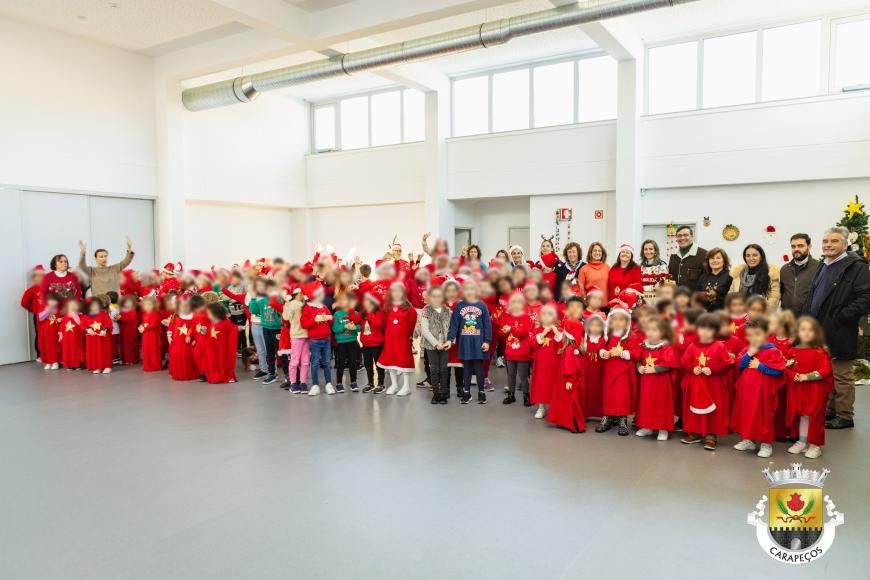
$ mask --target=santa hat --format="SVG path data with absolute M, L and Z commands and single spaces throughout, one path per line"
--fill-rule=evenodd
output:
M 42 264 L 37 264 L 32 268 L 31 273 L 32 274 L 45 274 L 46 270 Z
M 491 269 L 500 269 L 503 264 L 502 260 L 500 259 L 494 258 L 488 261 L 488 268 Z
M 620 338 L 620 341 L 625 339 L 631 331 L 631 315 L 630 308 L 624 302 L 615 299 L 610 302 L 610 309 L 607 315 L 606 322 L 608 326 L 613 315 L 620 314 L 626 316 L 628 320 L 628 327 L 625 332 Z
M 563 334 L 568 338 L 576 342 L 583 335 L 584 331 L 583 322 L 579 320 L 573 320 L 567 319 L 563 321 Z
M 306 299 L 310 301 L 314 299 L 315 295 L 319 292 L 323 292 L 324 288 L 322 284 L 317 281 L 307 283 L 302 286 L 302 291 Z
M 696 414 L 703 415 L 711 413 L 716 410 L 717 406 L 710 395 L 705 382 L 699 382 L 689 391 L 688 400 L 688 405 L 691 411 Z
M 627 243 L 623 243 L 618 246 L 617 253 L 617 255 L 623 251 L 624 250 L 625 250 L 629 251 L 634 257 L 635 253 L 634 249 L 632 245 Z
M 595 285 L 590 285 L 585 287 L 585 293 L 587 297 L 594 295 L 597 295 L 602 297 L 604 296 L 603 292 L 601 288 Z
M 364 299 L 371 301 L 379 307 L 381 306 L 381 301 L 379 297 L 373 293 L 367 291 L 364 295 Z
M 633 283 L 627 288 L 621 291 L 618 296 L 618 300 L 626 305 L 630 309 L 634 309 L 640 300 L 642 293 L 642 289 L 639 284 Z
M 162 271 L 167 274 L 174 275 L 176 274 L 176 264 L 172 263 L 166 263 L 163 267 Z
M 307 262 L 301 266 L 299 270 L 303 275 L 308 276 L 312 275 L 314 271 L 313 266 L 310 262 Z

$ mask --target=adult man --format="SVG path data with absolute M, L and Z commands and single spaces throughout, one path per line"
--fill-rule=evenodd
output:
M 808 234 L 802 233 L 796 233 L 790 239 L 791 250 L 793 259 L 780 269 L 780 284 L 781 296 L 780 303 L 783 310 L 790 310 L 796 315 L 800 314 L 810 289 L 811 284 L 820 263 L 810 255 L 811 247 L 811 240 Z
M 835 429 L 852 428 L 854 424 L 853 420 L 855 392 L 853 369 L 853 361 L 857 356 L 857 340 L 859 323 L 870 311 L 870 270 L 865 259 L 848 251 L 848 229 L 841 227 L 832 227 L 826 231 L 822 241 L 822 253 L 825 259 L 819 266 L 813 279 L 802 311 L 817 318 L 824 329 L 827 344 L 833 360 L 834 391 L 829 399 L 827 428 Z
M 687 225 L 681 225 L 676 232 L 676 240 L 678 247 L 678 251 L 670 256 L 668 270 L 670 277 L 675 281 L 677 286 L 684 286 L 694 291 L 701 275 L 706 261 L 707 251 L 697 246 L 694 241 L 693 229 Z
M 94 254 L 96 266 L 88 266 L 85 261 L 86 245 L 83 241 L 79 241 L 80 254 L 78 268 L 87 275 L 90 282 L 91 295 L 97 295 L 104 294 L 109 291 L 120 293 L 121 273 L 132 261 L 134 256 L 131 239 L 126 236 L 126 256 L 118 263 L 108 266 L 108 251 L 104 249 L 97 249 Z

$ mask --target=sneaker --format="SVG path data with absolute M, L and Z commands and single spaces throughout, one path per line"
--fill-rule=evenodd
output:
M 331 395 L 335 394 L 336 390 L 334 386 L 329 382 L 325 385 L 325 390 L 326 394 Z M 342 388 L 342 393 L 343 391 L 343 386 Z
M 705 437 L 703 446 L 705 450 L 711 451 L 715 451 L 717 446 L 717 436 L 710 434 Z
M 92 371 L 94 375 L 95 374 L 100 374 L 101 372 L 101 370 L 99 369 Z
M 696 433 L 687 433 L 681 438 L 681 442 L 685 444 L 691 444 L 700 443 L 703 439 L 701 435 Z
M 535 419 L 544 419 L 546 415 L 546 409 L 544 405 L 543 404 L 539 404 L 536 411 L 535 416 L 534 414 Z
M 310 392 L 309 388 L 307 384 L 303 382 L 298 384 L 299 391 L 297 391 L 301 394 L 307 394 Z
M 203 383 L 207 382 L 207 378 L 206 378 L 205 374 L 204 374 L 199 377 L 199 382 Z
M 479 391 L 478 394 L 478 398 L 477 402 L 480 406 L 487 403 L 486 395 L 484 391 Z
M 308 392 L 309 397 L 310 396 L 318 396 L 320 393 L 320 386 L 316 384 L 312 386 Z
M 646 428 L 642 428 L 637 431 L 636 431 L 635 435 L 641 437 L 645 437 L 649 436 L 653 434 L 653 430 L 651 429 Z
M 339 394 L 343 394 L 345 393 L 345 389 L 342 383 L 339 383 L 335 385 L 335 392 Z
M 412 392 L 410 387 L 408 383 L 406 383 L 396 394 L 397 397 L 402 397 L 409 396 Z
M 677 432 L 682 432 L 683 430 L 683 425 L 682 418 L 680 417 L 675 417 L 675 422 L 674 431 Z
M 822 454 L 822 447 L 815 445 L 809 445 L 804 455 L 807 458 L 811 459 L 815 459 L 819 458 Z
M 839 416 L 835 416 L 834 418 L 826 422 L 826 429 L 846 429 L 854 427 L 854 421 L 851 419 L 847 419 Z
M 595 432 L 602 433 L 610 430 L 611 426 L 609 417 L 605 416 L 601 418 L 598 426 L 596 426 Z
M 274 375 L 270 374 L 269 373 L 261 383 L 263 385 L 270 385 L 276 382 L 278 378 Z
M 505 359 L 503 356 L 499 356 L 496 360 L 495 364 L 497 368 L 504 368 L 505 366 Z
M 300 389 L 300 384 L 298 383 L 292 383 L 290 387 L 289 392 L 291 395 L 300 394 L 301 390 Z
M 430 404 L 434 405 L 439 403 L 440 401 L 440 396 L 436 394 L 434 394 L 430 401 Z
M 449 397 L 445 395 L 442 395 L 439 399 L 439 403 L 440 405 L 444 405 L 448 404 L 448 399 Z
M 757 451 L 757 456 L 763 458 L 768 458 L 772 456 L 773 452 L 773 448 L 771 444 L 766 443 L 762 443 L 758 452 Z
M 503 388 L 503 392 L 507 393 L 510 392 L 510 387 L 508 386 L 504 386 Z
M 484 385 L 486 391 L 493 392 L 495 389 L 490 379 L 489 378 L 485 378 Z
M 102 370 L 102 374 L 110 374 L 112 371 L 112 369 L 110 368 L 106 368 Z
M 666 430 L 659 430 L 657 437 L 657 441 L 667 441 L 669 438 L 669 432 Z
M 508 393 L 506 397 L 503 399 L 502 403 L 506 405 L 515 403 L 516 401 L 514 394 Z
M 416 387 L 419 388 L 431 388 L 431 383 L 429 379 L 430 378 L 423 378 L 422 380 L 416 383 Z
M 471 395 L 463 393 L 460 398 L 460 400 L 461 404 L 466 405 L 470 403 L 471 399 Z
M 523 397 L 523 406 L 526 407 L 531 407 L 530 395 L 527 392 Z
M 258 370 L 252 377 L 253 380 L 263 379 L 264 378 L 268 376 L 269 376 L 268 373 L 261 370 Z
M 791 454 L 799 454 L 803 453 L 807 450 L 808 446 L 807 442 L 797 441 L 787 449 L 787 452 Z
M 386 389 L 385 393 L 388 395 L 395 395 L 398 391 L 400 387 L 398 383 L 393 383 Z
M 51 364 L 47 364 L 45 365 L 44 366 L 44 370 L 49 371 L 47 370 L 51 370 Z
M 752 440 L 743 439 L 733 446 L 734 449 L 740 451 L 753 451 L 756 449 L 756 445 Z
M 375 389 L 375 385 L 368 384 L 362 389 L 362 393 L 367 394 L 371 392 Z
M 628 436 L 630 433 L 630 429 L 628 423 L 627 417 L 620 417 L 618 424 L 618 430 L 617 432 L 619 436 Z
M 354 382 L 350 384 L 350 391 L 353 392 L 358 392 L 359 390 L 358 386 L 356 382 Z
M 289 381 L 285 380 L 280 386 L 281 389 L 290 391 L 288 390 L 292 387 L 291 383 Z
M 59 368 L 59 363 L 54 363 L 50 365 L 50 370 L 58 370 Z
M 376 394 L 381 394 L 385 392 L 385 388 L 384 385 L 378 385 L 373 388 L 372 393 L 378 395 Z

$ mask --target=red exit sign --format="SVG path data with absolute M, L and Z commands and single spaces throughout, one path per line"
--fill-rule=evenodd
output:
M 595 210 L 594 213 L 594 219 L 599 220 L 605 219 L 604 218 L 604 210 Z

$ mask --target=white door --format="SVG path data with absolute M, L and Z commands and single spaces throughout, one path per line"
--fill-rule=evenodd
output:
M 99 197 L 90 197 L 91 243 L 89 247 L 89 262 L 98 247 L 109 251 L 110 264 L 122 259 L 125 253 L 125 237 L 129 235 L 133 242 L 135 257 L 130 267 L 139 270 L 147 270 L 159 265 L 155 264 L 154 223 L 154 204 L 153 200 L 121 198 Z
M 472 232 L 471 228 L 455 228 L 454 237 L 454 246 L 456 255 L 458 255 L 462 248 L 470 246 L 472 242 Z
M 529 255 L 530 250 L 529 246 L 530 242 L 530 227 L 508 227 L 508 234 L 509 246 L 517 245 L 523 248 L 526 254 Z

